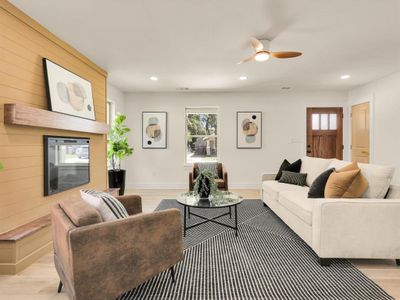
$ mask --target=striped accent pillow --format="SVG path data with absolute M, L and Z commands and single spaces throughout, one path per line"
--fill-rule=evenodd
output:
M 93 190 L 80 190 L 81 196 L 84 201 L 90 205 L 97 209 L 103 220 L 103 221 L 107 221 L 125 218 L 129 217 L 129 215 L 122 203 L 111 195 L 107 193 L 99 191 Z
M 303 173 L 299 173 L 287 171 L 282 171 L 282 175 L 280 179 L 279 180 L 280 183 L 284 183 L 302 186 L 306 186 L 306 182 L 307 174 Z

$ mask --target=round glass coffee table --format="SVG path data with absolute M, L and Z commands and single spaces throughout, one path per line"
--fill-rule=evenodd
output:
M 189 192 L 181 194 L 177 198 L 178 203 L 184 206 L 184 236 L 186 236 L 186 231 L 192 228 L 196 227 L 205 223 L 210 222 L 218 224 L 235 230 L 236 238 L 238 235 L 238 221 L 237 206 L 242 202 L 243 198 L 235 193 L 218 191 L 207 198 L 200 198 L 198 194 L 193 192 Z M 215 217 L 209 218 L 200 215 L 195 213 L 191 212 L 190 208 L 207 209 L 227 208 L 229 210 L 222 214 Z M 235 227 L 216 220 L 224 216 L 229 215 L 230 219 L 232 219 L 232 207 L 234 211 L 234 215 Z M 195 216 L 203 220 L 193 225 L 187 226 L 187 219 L 190 219 L 190 216 Z

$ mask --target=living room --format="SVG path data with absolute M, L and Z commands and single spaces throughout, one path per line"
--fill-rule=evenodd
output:
M 400 163 L 397 152 L 400 143 L 395 130 L 400 127 L 399 110 L 400 82 L 400 4 L 397 0 L 375 1 L 258 0 L 253 2 L 230 1 L 198 2 L 177 0 L 169 1 L 54 1 L 0 0 L 0 299 L 400 299 Z

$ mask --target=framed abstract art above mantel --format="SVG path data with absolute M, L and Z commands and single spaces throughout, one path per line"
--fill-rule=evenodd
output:
M 151 111 L 143 111 L 142 114 L 142 149 L 167 149 L 167 112 Z
M 50 110 L 56 112 L 75 116 L 91 120 L 95 120 L 95 112 L 92 91 L 92 86 L 90 82 L 74 73 L 43 57 L 43 64 L 46 83 L 48 101 Z
M 262 111 L 237 111 L 237 149 L 262 149 Z

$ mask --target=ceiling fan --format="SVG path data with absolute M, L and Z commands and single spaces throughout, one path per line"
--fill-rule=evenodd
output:
M 300 52 L 289 51 L 279 52 L 273 52 L 265 50 L 262 42 L 256 38 L 252 37 L 251 40 L 251 46 L 255 49 L 256 53 L 249 57 L 237 63 L 240 64 L 251 61 L 265 61 L 269 59 L 270 57 L 275 58 L 284 59 L 296 57 L 297 57 L 303 54 Z M 270 41 L 266 40 L 265 41 L 269 43 L 269 42 Z

